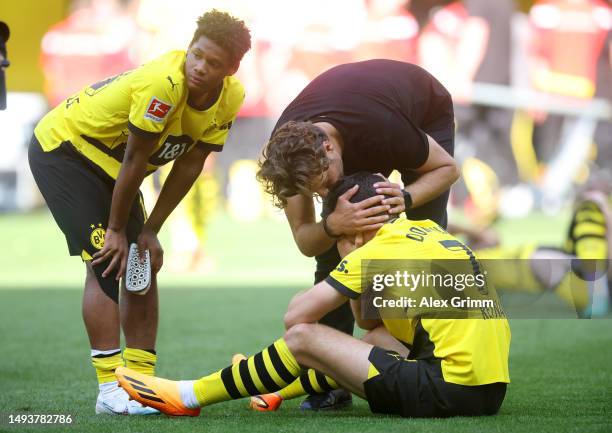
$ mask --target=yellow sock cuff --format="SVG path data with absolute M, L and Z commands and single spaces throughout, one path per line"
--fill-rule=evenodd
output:
M 194 391 L 198 401 L 201 406 L 205 406 L 222 401 L 232 400 L 232 398 L 229 394 L 226 389 L 221 375 L 224 370 L 221 370 L 195 381 L 194 386 Z
M 154 376 L 155 372 L 155 367 L 157 359 L 157 355 L 146 350 L 131 348 L 125 348 L 123 354 L 123 358 L 127 367 L 145 375 Z
M 95 355 L 91 357 L 92 364 L 95 369 L 99 385 L 100 384 L 111 382 L 117 380 L 115 376 L 115 369 L 120 366 L 123 366 L 120 349 L 116 353 Z
M 331 378 L 310 368 L 307 373 L 303 374 L 297 379 L 289 385 L 278 392 L 278 393 L 283 399 L 287 400 L 299 397 L 307 394 L 312 395 L 320 394 L 329 391 L 336 389 L 340 386 Z
M 283 339 L 279 339 L 267 348 L 253 356 L 235 363 L 217 372 L 196 381 L 194 385 L 194 390 L 199 403 L 203 406 L 218 402 L 277 391 L 291 383 L 298 377 L 302 370 L 295 358 L 291 353 Z
M 302 372 L 302 369 L 293 355 L 286 344 L 286 342 L 282 338 L 278 340 L 273 344 L 284 365 L 291 374 L 297 376 Z

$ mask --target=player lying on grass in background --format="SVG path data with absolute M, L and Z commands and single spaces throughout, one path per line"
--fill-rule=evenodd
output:
M 227 400 L 280 391 L 280 396 L 298 396 L 313 390 L 328 390 L 340 386 L 367 400 L 373 412 L 413 417 L 439 417 L 459 415 L 489 415 L 497 413 L 503 401 L 509 380 L 508 365 L 510 330 L 502 309 L 497 309 L 493 319 L 485 320 L 482 312 L 477 310 L 478 319 L 434 319 L 419 317 L 392 320 L 363 318 L 358 300 L 363 291 L 361 284 L 362 259 L 408 259 L 426 265 L 433 259 L 450 259 L 472 272 L 469 249 L 431 220 L 413 221 L 393 215 L 381 228 L 342 238 L 339 246 L 343 260 L 328 278 L 293 298 L 284 317 L 285 335 L 257 354 L 194 381 L 173 381 L 144 375 L 124 367 L 117 368 L 116 374 L 121 386 L 136 400 L 170 415 L 198 416 L 201 407 Z M 380 181 L 380 176 L 367 173 L 356 173 L 341 180 L 331 191 L 326 202 L 324 213 L 332 212 L 339 197 L 358 184 L 358 191 L 350 200 L 357 202 L 377 195 L 373 184 Z M 325 314 L 342 304 L 350 299 L 357 324 L 370 331 L 360 340 L 317 322 Z M 415 229 L 428 235 L 417 241 L 405 236 Z
M 606 268 L 608 272 L 607 278 L 608 290 L 611 290 L 612 270 L 607 261 L 612 247 L 612 237 L 610 229 L 612 222 L 612 183 L 609 176 L 602 174 L 592 177 L 576 198 L 571 219 L 564 244 L 560 246 L 541 245 L 534 241 L 511 247 L 501 245 L 495 232 L 491 229 L 475 230 L 470 227 L 449 223 L 449 233 L 465 235 L 468 243 L 481 260 L 485 260 L 492 284 L 500 291 L 504 290 L 525 292 L 536 294 L 549 291 L 554 293 L 581 316 L 586 317 L 598 313 L 606 313 L 600 307 L 592 304 L 588 281 L 598 279 Z M 591 272 L 591 276 L 586 279 L 585 274 Z

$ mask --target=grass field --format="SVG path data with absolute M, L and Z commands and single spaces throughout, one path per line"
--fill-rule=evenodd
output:
M 0 431 L 149 432 L 309 432 L 371 432 L 394 431 L 417 432 L 610 432 L 612 426 L 612 322 L 605 320 L 513 320 L 510 370 L 512 382 L 500 414 L 496 417 L 413 420 L 371 415 L 365 402 L 358 399 L 352 409 L 336 413 L 308 414 L 297 410 L 298 401 L 285 403 L 279 412 L 270 414 L 249 412 L 244 401 L 224 403 L 204 409 L 197 419 L 170 419 L 163 416 L 144 419 L 93 415 L 96 392 L 94 371 L 90 365 L 87 340 L 80 316 L 82 266 L 78 259 L 66 257 L 62 238 L 46 214 L 0 217 L 0 289 Z M 272 222 L 235 225 L 221 214 L 212 222 L 210 246 L 219 264 L 210 275 L 166 275 L 162 281 L 158 374 L 174 378 L 196 378 L 225 366 L 234 352 L 255 353 L 282 334 L 281 316 L 291 296 L 310 282 L 312 262 L 299 256 L 293 246 L 286 225 Z M 551 219 L 540 216 L 524 221 L 507 221 L 500 228 L 506 240 L 515 244 L 536 237 L 547 243 L 558 243 L 562 238 L 565 215 Z M 27 426 L 8 425 L 8 414 L 71 414 L 75 422 L 70 426 Z
M 271 414 L 250 412 L 243 401 L 226 403 L 206 408 L 198 419 L 169 419 L 163 416 L 144 419 L 123 417 L 95 416 L 93 410 L 96 392 L 94 371 L 89 364 L 86 335 L 80 322 L 80 294 L 73 290 L 24 290 L 3 290 L 0 345 L 4 354 L 0 359 L 2 431 L 27 431 L 23 427 L 7 426 L 7 413 L 51 413 L 72 414 L 76 424 L 70 427 L 35 427 L 30 431 L 121 432 L 250 432 L 377 432 L 388 431 L 427 432 L 589 432 L 609 432 L 612 425 L 612 333 L 610 320 L 516 320 L 511 323 L 513 334 L 510 365 L 512 383 L 499 416 L 476 419 L 411 420 L 371 415 L 365 402 L 358 400 L 355 408 L 338 413 L 310 414 L 297 411 L 297 401 L 285 404 L 279 412 Z M 195 378 L 225 366 L 234 352 L 254 353 L 282 334 L 279 312 L 285 307 L 292 291 L 271 289 L 251 290 L 226 288 L 205 290 L 184 289 L 162 292 L 158 374 L 174 378 Z

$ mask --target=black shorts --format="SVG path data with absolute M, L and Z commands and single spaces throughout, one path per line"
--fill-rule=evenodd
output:
M 70 142 L 63 142 L 59 148 L 45 153 L 37 139 L 33 137 L 29 147 L 29 162 L 33 176 L 57 224 L 65 235 L 70 255 L 79 256 L 85 261 L 89 259 L 103 247 L 104 236 L 110 212 L 114 184 L 114 180 L 95 167 L 75 150 Z M 135 242 L 142 229 L 146 216 L 141 194 L 139 193 L 131 208 L 126 230 L 127 239 L 129 243 Z M 117 270 L 103 279 L 101 275 L 108 263 L 103 263 L 94 267 L 95 274 L 104 292 L 116 302 L 118 301 L 118 291 L 119 285 L 115 278 Z
M 506 383 L 497 383 L 474 386 L 467 386 L 444 382 L 439 360 L 410 360 L 403 358 L 398 353 L 374 347 L 370 353 L 369 360 L 380 373 L 364 382 L 365 394 L 372 412 L 376 413 L 400 415 L 404 417 L 439 417 L 495 415 L 500 408 L 506 393 Z

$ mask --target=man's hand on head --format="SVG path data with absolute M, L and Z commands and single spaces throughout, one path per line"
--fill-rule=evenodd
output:
M 406 209 L 404 194 L 404 192 L 399 184 L 391 182 L 385 178 L 384 182 L 379 182 L 374 184 L 377 193 L 386 195 L 391 197 L 387 198 L 382 201 L 382 204 L 386 205 L 391 206 L 389 212 L 393 214 L 398 214 L 405 211 Z M 385 176 L 380 175 L 381 177 Z
M 389 211 L 391 207 L 390 205 L 380 204 L 385 197 L 382 195 L 371 197 L 360 202 L 354 203 L 350 202 L 351 197 L 356 194 L 358 188 L 357 184 L 339 197 L 334 211 L 328 216 L 326 221 L 328 229 L 333 235 L 337 236 L 354 234 L 360 232 L 379 229 L 388 219 L 388 215 L 377 215 L 381 213 Z

